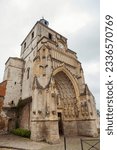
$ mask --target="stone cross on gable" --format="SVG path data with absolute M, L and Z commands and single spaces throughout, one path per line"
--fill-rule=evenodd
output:
M 42 75 L 45 76 L 46 74 L 46 68 L 48 67 L 47 63 L 46 65 L 41 65 L 38 67 L 43 68 Z

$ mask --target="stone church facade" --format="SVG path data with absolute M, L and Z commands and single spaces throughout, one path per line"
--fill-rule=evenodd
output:
M 94 96 L 93 96 L 84 80 L 83 68 L 82 68 L 81 64 L 77 58 L 76 53 L 68 48 L 67 42 L 66 38 L 55 31 L 48 27 L 48 22 L 44 19 L 42 19 L 36 23 L 24 40 L 21 45 L 21 54 L 20 58 L 10 57 L 5 64 L 4 81 L 7 81 L 6 89 L 6 93 L 4 99 L 4 105 L 3 109 L 9 117 L 8 130 L 10 130 L 16 127 L 18 123 L 18 127 L 28 129 L 31 131 L 31 140 L 38 141 L 45 140 L 50 143 L 56 143 L 59 139 L 61 134 L 68 136 L 82 135 L 89 136 L 97 136 L 97 116 Z

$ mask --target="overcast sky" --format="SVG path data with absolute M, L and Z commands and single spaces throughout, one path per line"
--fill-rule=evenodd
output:
M 23 40 L 30 30 L 38 20 L 43 17 L 49 21 L 49 27 L 51 28 L 68 38 L 68 47 L 76 52 L 79 60 L 82 64 L 84 71 L 85 76 L 85 80 L 96 99 L 97 107 L 99 109 L 100 80 L 99 75 L 100 68 L 99 70 L 100 45 L 99 40 L 100 40 L 99 17 L 99 0 L 0 0 L 0 82 L 2 81 L 4 70 L 4 65 L 9 56 L 16 57 L 20 57 L 20 45 Z

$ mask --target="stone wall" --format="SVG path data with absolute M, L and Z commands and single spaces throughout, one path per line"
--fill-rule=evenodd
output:
M 65 121 L 63 122 L 64 128 L 64 132 L 65 136 L 74 136 L 78 135 L 78 132 L 77 121 L 73 120 L 69 121 Z
M 59 138 L 58 125 L 58 121 L 52 120 L 48 121 L 50 120 L 47 121 L 45 120 L 35 120 L 34 122 L 34 119 L 31 123 L 31 139 L 35 141 L 45 141 L 52 144 L 53 143 L 57 143 L 59 142 Z
M 46 133 L 45 128 L 45 124 L 44 120 L 39 120 L 41 121 L 37 120 L 31 120 L 31 139 L 35 141 L 41 141 L 45 140 Z
M 8 126 L 8 130 L 11 130 L 17 126 L 21 128 L 30 129 L 31 131 L 31 140 L 38 141 L 45 140 L 50 143 L 57 143 L 59 140 L 59 130 L 60 126 L 59 122 L 59 116 L 57 116 L 58 106 L 61 108 L 61 113 L 63 113 L 63 117 L 64 118 L 60 117 L 61 120 L 64 120 L 63 124 L 64 128 L 64 134 L 67 136 L 83 135 L 88 136 L 97 136 L 96 119 L 96 110 L 95 105 L 94 98 L 90 91 L 85 83 L 83 71 L 81 64 L 78 60 L 75 52 L 68 49 L 67 43 L 67 39 L 63 36 L 49 28 L 45 23 L 45 25 L 41 22 L 37 22 L 31 30 L 24 40 L 21 45 L 21 58 L 14 58 L 10 57 L 6 63 L 4 78 L 4 80 L 7 80 L 7 86 L 5 98 L 6 115 L 9 117 Z M 31 105 L 31 101 L 27 101 L 30 97 L 32 101 Z M 18 105 L 21 101 L 23 105 Z
M 97 137 L 98 135 L 98 133 L 96 125 L 96 121 L 94 120 L 82 120 L 77 122 L 78 129 L 78 133 L 79 135 L 88 136 Z
M 46 130 L 46 142 L 51 143 L 58 143 L 59 141 L 59 134 L 58 130 L 59 132 L 58 125 L 58 121 L 51 120 L 53 121 L 49 120 L 51 121 L 47 121 L 45 122 Z
M 19 112 L 19 118 L 18 123 L 19 121 L 19 127 L 22 128 L 30 130 L 30 105 L 32 104 L 29 103 L 27 104 L 21 108 L 20 107 L 18 114 Z
M 6 107 L 15 106 L 18 104 L 19 98 L 20 100 L 22 89 L 21 91 L 22 80 L 23 68 L 24 62 L 23 60 L 18 58 L 14 58 L 10 57 L 7 61 L 5 65 L 4 80 L 7 80 L 6 92 L 4 102 L 4 106 Z
M 10 108 L 8 107 L 4 107 L 3 110 L 6 117 L 5 117 L 7 120 L 7 131 L 11 131 L 11 130 L 16 128 L 17 118 L 17 109 L 14 107 Z
M 22 100 L 27 98 L 31 96 L 32 96 L 32 88 L 33 76 L 32 71 L 33 65 L 33 61 L 34 55 L 33 57 L 33 52 L 32 52 L 28 55 L 29 56 L 25 58 L 25 62 L 23 75 L 22 84 L 22 96 L 21 94 Z
M 0 116 L 0 133 L 2 129 L 3 130 L 5 126 L 5 122 L 3 118 Z

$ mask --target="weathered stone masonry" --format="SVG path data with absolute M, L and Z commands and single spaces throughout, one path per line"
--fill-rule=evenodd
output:
M 42 19 L 36 23 L 24 40 L 21 45 L 21 58 L 16 58 L 10 57 L 6 63 L 4 75 L 4 80 L 8 80 L 7 81 L 6 93 L 4 101 L 4 108 L 18 108 L 19 112 L 16 111 L 16 115 L 18 119 L 14 119 L 20 127 L 25 128 L 31 130 L 31 139 L 37 141 L 45 140 L 50 143 L 55 143 L 59 141 L 60 135 L 64 133 L 67 136 L 82 135 L 93 136 L 97 136 L 97 128 L 96 124 L 97 118 L 95 102 L 94 97 L 90 91 L 84 79 L 83 70 L 81 64 L 78 60 L 75 52 L 69 49 L 67 45 L 67 39 L 63 36 L 49 28 L 46 20 Z M 12 116 L 11 114 L 11 119 L 13 119 Z

